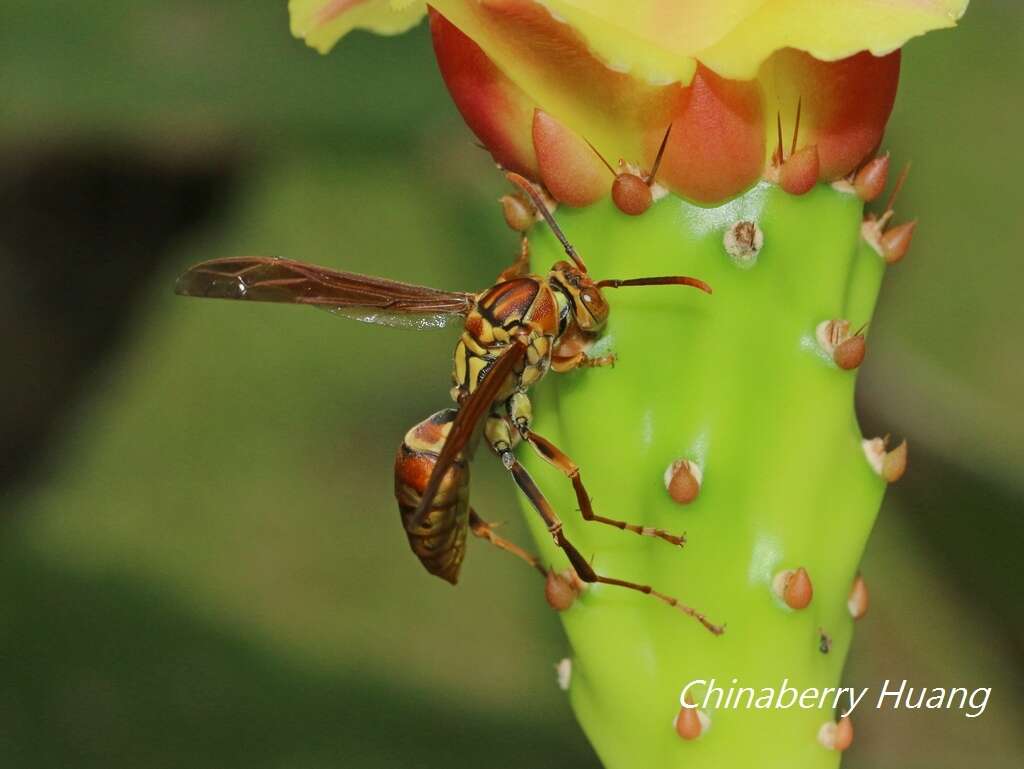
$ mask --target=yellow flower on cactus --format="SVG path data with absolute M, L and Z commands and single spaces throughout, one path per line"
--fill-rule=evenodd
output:
M 430 5 L 412 0 L 290 0 L 292 31 L 322 52 L 330 49 L 340 38 L 356 27 L 383 33 L 403 32 L 429 11 L 438 65 L 464 120 L 501 165 L 541 181 L 560 202 L 576 206 L 591 204 L 609 192 L 608 174 L 587 141 L 606 158 L 649 167 L 669 125 L 672 129 L 658 178 L 672 192 L 700 203 L 714 203 L 735 196 L 772 171 L 780 123 L 787 145 L 795 130 L 800 105 L 798 147 L 815 149 L 817 180 L 832 181 L 856 169 L 879 144 L 895 97 L 899 68 L 899 47 L 911 37 L 954 24 L 966 9 L 967 0 L 650 0 L 625 4 L 612 0 L 438 0 Z
M 865 616 L 867 589 L 858 567 L 887 486 L 906 470 L 907 448 L 861 432 L 853 405 L 857 371 L 879 329 L 871 320 L 883 275 L 907 254 L 917 220 L 895 224 L 895 202 L 907 174 L 889 180 L 890 156 L 879 151 L 898 85 L 901 47 L 912 36 L 956 24 L 968 0 L 436 0 L 431 5 L 365 0 L 292 0 L 293 29 L 322 51 L 352 27 L 397 31 L 426 13 L 441 75 L 468 126 L 501 166 L 540 183 L 558 204 L 557 221 L 596 277 L 694 274 L 715 288 L 705 302 L 659 289 L 614 292 L 606 334 L 572 342 L 617 358 L 616 370 L 552 377 L 534 403 L 531 426 L 573 457 L 572 484 L 553 480 L 541 499 L 530 486 L 528 522 L 543 563 L 562 564 L 566 556 L 552 543 L 550 510 L 559 510 L 577 548 L 594 558 L 589 588 L 546 597 L 559 612 L 572 651 L 558 671 L 575 715 L 607 769 L 835 769 L 855 738 L 838 687 L 856 621 Z M 636 514 L 642 533 L 686 530 L 686 554 L 572 519 L 585 505 L 582 476 L 602 510 Z M 563 258 L 563 244 L 515 196 L 504 197 L 504 213 L 538 272 Z M 782 686 L 836 696 L 800 707 L 721 703 L 729 681 L 759 699 Z M 659 603 L 603 589 L 598 573 L 661 593 L 664 604 L 729 625 L 725 634 L 701 632 Z M 551 453 L 522 451 L 522 468 L 551 476 Z M 881 199 L 885 210 L 864 210 Z

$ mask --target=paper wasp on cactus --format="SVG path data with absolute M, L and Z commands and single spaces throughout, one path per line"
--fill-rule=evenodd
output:
M 176 293 L 189 296 L 311 305 L 371 323 L 429 328 L 462 318 L 464 327 L 454 353 L 452 397 L 457 406 L 437 412 L 408 431 L 395 459 L 395 492 L 410 547 L 430 573 L 456 584 L 465 551 L 467 530 L 520 557 L 544 573 L 537 559 L 497 535 L 469 504 L 469 460 L 481 435 L 545 522 L 552 537 L 583 582 L 613 585 L 648 594 L 698 620 L 713 633 L 723 632 L 701 613 L 652 587 L 598 574 L 566 536 L 557 514 L 513 452 L 523 441 L 571 481 L 582 518 L 680 546 L 685 539 L 661 529 L 596 515 L 574 460 L 533 430 L 529 389 L 549 372 L 612 365 L 614 356 L 590 357 L 586 351 L 605 326 L 610 310 L 601 290 L 632 286 L 681 285 L 712 291 L 703 281 L 682 275 L 594 281 L 531 182 L 512 172 L 506 177 L 527 194 L 562 245 L 569 260 L 556 262 L 547 274 L 529 273 L 529 244 L 524 236 L 518 259 L 498 277 L 496 284 L 479 293 L 451 292 L 319 267 L 277 257 L 232 257 L 210 260 L 191 267 L 177 280 Z

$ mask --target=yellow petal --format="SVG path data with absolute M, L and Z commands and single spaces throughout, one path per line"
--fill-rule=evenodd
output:
M 635 0 L 627 4 L 619 0 L 538 0 L 556 16 L 570 23 L 587 41 L 595 53 L 610 66 L 659 83 L 677 79 L 686 85 L 694 73 L 694 59 L 702 62 L 718 74 L 733 79 L 754 79 L 761 63 L 776 50 L 789 47 L 805 50 L 821 60 L 833 61 L 867 49 L 878 56 L 896 50 L 910 38 L 938 28 L 953 26 L 965 11 L 969 0 Z
M 419 22 L 426 13 L 426 0 L 288 0 L 292 35 L 302 39 L 322 53 L 329 51 L 343 36 L 354 29 L 365 29 L 380 34 L 396 34 L 404 32 Z
M 777 0 L 764 4 L 758 12 L 749 16 L 718 42 L 697 54 L 705 64 L 726 77 L 745 79 L 755 77 L 760 64 L 776 50 L 788 47 L 806 51 L 819 60 L 832 61 L 866 50 L 877 56 L 885 55 L 899 48 L 911 38 L 939 28 L 953 27 L 965 11 L 970 0 L 797 0 Z
M 537 0 L 557 17 L 567 22 L 581 34 L 595 53 L 614 69 L 625 71 L 654 83 L 680 82 L 687 85 L 694 75 L 696 54 L 715 43 L 764 4 L 764 0 L 642 0 L 626 3 L 621 0 Z

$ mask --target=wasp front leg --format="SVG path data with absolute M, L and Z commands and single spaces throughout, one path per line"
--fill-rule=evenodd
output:
M 563 524 L 532 478 L 516 458 L 512 450 L 517 438 L 508 421 L 493 412 L 485 427 L 485 434 L 493 449 L 534 508 L 543 519 L 554 542 L 564 553 L 582 581 L 588 583 L 597 583 L 621 587 L 648 595 L 700 622 L 703 626 L 715 635 L 721 634 L 725 628 L 710 622 L 704 614 L 689 606 L 683 604 L 676 598 L 661 592 L 650 586 L 598 574 L 566 536 L 563 530 Z
M 610 366 L 615 366 L 616 358 L 614 354 L 592 357 L 587 353 L 587 349 L 593 342 L 576 329 L 571 329 L 564 333 L 560 338 L 552 353 L 550 369 L 558 373 L 563 373 L 580 368 L 588 368 Z

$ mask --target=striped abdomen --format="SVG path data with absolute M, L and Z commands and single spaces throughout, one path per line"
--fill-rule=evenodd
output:
M 411 549 L 429 572 L 455 585 L 465 552 L 468 521 L 469 468 L 465 457 L 460 455 L 445 474 L 433 503 L 419 525 L 410 529 L 415 513 L 456 414 L 457 409 L 447 409 L 436 413 L 408 431 L 396 457 L 395 472 L 395 494 Z

